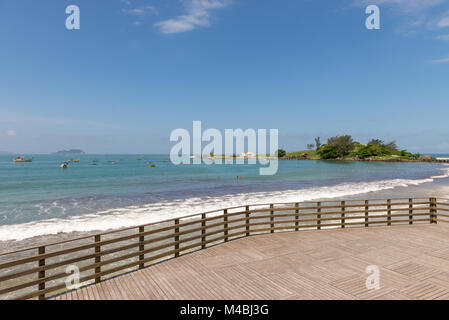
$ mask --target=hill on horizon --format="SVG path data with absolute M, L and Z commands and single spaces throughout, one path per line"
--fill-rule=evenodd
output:
M 61 150 L 54 153 L 52 154 L 63 155 L 84 155 L 85 153 L 85 152 L 79 149 L 71 149 L 69 150 Z

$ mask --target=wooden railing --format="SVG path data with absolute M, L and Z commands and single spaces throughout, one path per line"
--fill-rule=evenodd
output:
M 284 203 L 252 205 L 223 209 L 154 223 L 86 236 L 78 238 L 4 253 L 0 253 L 0 298 L 5 299 L 42 299 L 69 290 L 66 283 L 73 270 L 79 271 L 79 282 L 83 285 L 97 283 L 113 276 L 134 270 L 144 268 L 152 264 L 213 245 L 239 238 L 258 234 L 318 229 L 401 225 L 431 223 L 449 223 L 449 200 L 432 198 L 405 199 L 386 199 Z

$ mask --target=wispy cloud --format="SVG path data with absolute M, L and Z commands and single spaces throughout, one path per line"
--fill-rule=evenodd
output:
M 446 35 L 440 35 L 435 37 L 436 40 L 440 40 L 449 41 L 449 34 L 444 34 Z
M 108 128 L 119 128 L 113 124 L 104 123 L 93 120 L 80 119 L 70 118 L 54 118 L 37 116 L 21 115 L 12 116 L 7 114 L 0 114 L 0 124 L 4 123 L 6 127 L 12 124 L 44 125 L 55 126 L 80 126 L 85 127 Z M 15 136 L 16 132 L 13 130 L 9 130 L 6 132 L 11 131 Z
M 355 0 L 354 4 L 362 6 L 372 5 L 373 4 L 375 5 L 391 7 L 398 13 L 406 15 L 411 15 L 422 14 L 426 10 L 432 8 L 445 2 L 445 0 Z
M 215 9 L 222 9 L 229 5 L 229 0 L 182 0 L 185 9 L 185 13 L 174 18 L 158 22 L 154 25 L 159 28 L 161 32 L 166 34 L 179 33 L 190 31 L 200 27 L 206 27 L 210 26 L 211 15 L 211 11 Z
M 440 28 L 444 28 L 449 27 L 449 13 L 448 15 L 440 19 L 438 23 L 437 24 L 438 27 Z
M 448 57 L 440 59 L 433 60 L 430 62 L 435 63 L 449 63 L 449 55 Z
M 158 14 L 158 10 L 153 6 L 143 6 L 139 7 L 131 8 L 126 8 L 122 9 L 122 12 L 126 14 L 128 14 L 140 16 L 151 15 Z
M 380 6 L 381 10 L 387 9 L 401 18 L 398 24 L 396 31 L 401 34 L 408 34 L 415 33 L 418 29 L 430 24 L 434 15 L 434 9 L 447 1 L 448 0 L 354 0 L 352 4 L 359 6 L 365 6 L 373 4 Z
M 1 135 L 3 136 L 12 137 L 17 135 L 15 130 L 8 130 L 4 132 Z
M 133 3 L 129 0 L 122 0 L 122 1 L 126 6 L 126 8 L 123 8 L 122 11 L 124 14 L 132 16 L 136 18 L 136 20 L 132 23 L 137 26 L 141 25 L 144 18 L 148 16 L 157 15 L 159 15 L 159 12 L 155 6 L 148 5 L 142 6 L 133 6 Z

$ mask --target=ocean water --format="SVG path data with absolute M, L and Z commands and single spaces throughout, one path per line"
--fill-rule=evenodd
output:
M 0 156 L 0 241 L 28 239 L 37 236 L 53 235 L 60 233 L 96 231 L 130 226 L 239 205 L 278 202 L 295 202 L 321 199 L 338 198 L 371 192 L 424 184 L 449 175 L 449 167 L 441 164 L 417 163 L 350 162 L 334 161 L 279 161 L 279 172 L 273 176 L 259 176 L 259 165 L 172 165 L 168 155 L 80 155 L 80 163 L 71 163 L 67 169 L 60 169 L 58 165 L 69 157 L 53 155 L 35 155 L 32 163 L 12 164 L 12 156 Z M 157 166 L 150 168 L 151 163 Z

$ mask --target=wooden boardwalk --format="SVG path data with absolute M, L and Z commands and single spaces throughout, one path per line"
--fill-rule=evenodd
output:
M 356 228 L 278 233 L 247 237 L 199 251 L 68 293 L 52 298 L 57 300 L 98 299 L 366 299 L 449 299 L 449 226 L 430 225 L 409 225 L 385 227 Z M 380 290 L 367 290 L 365 283 L 368 275 L 365 271 L 369 265 L 378 265 L 380 272 Z

